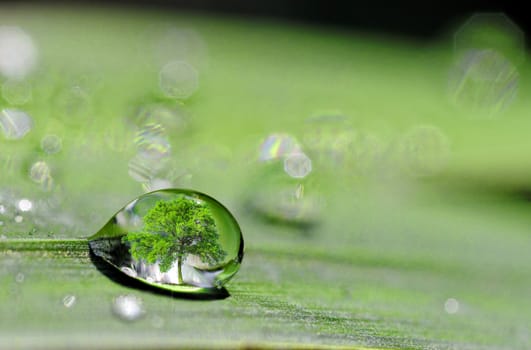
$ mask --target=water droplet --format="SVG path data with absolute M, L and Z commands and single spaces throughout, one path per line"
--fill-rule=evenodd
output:
M 450 298 L 445 301 L 444 306 L 445 311 L 449 314 L 454 314 L 458 312 L 459 310 L 459 301 L 454 298 Z
M 458 28 L 454 35 L 454 50 L 457 57 L 462 56 L 463 53 L 470 50 L 493 50 L 499 52 L 515 64 L 519 64 L 525 58 L 525 34 L 508 16 L 502 13 L 476 13 L 469 18 L 465 23 Z
M 41 148 L 45 153 L 50 154 L 55 154 L 61 151 L 62 147 L 62 141 L 60 137 L 56 135 L 50 134 L 49 135 L 45 135 L 41 140 Z
M 406 170 L 410 175 L 422 177 L 435 175 L 444 169 L 449 159 L 450 153 L 450 142 L 443 132 L 435 126 L 425 126 L 417 126 L 411 129 L 404 137 L 402 143 L 403 160 Z
M 4 205 L 0 205 L 0 214 L 4 214 L 6 213 L 6 209 Z
M 150 70 L 154 70 L 158 71 L 164 64 L 171 61 L 180 60 L 191 63 L 195 67 L 202 67 L 206 65 L 207 61 L 207 46 L 199 33 L 193 29 L 187 28 L 179 28 L 165 24 L 155 24 L 149 28 L 139 37 L 137 42 L 140 54 Z
M 32 181 L 41 185 L 43 189 L 49 191 L 53 186 L 53 179 L 51 175 L 51 170 L 47 163 L 43 161 L 37 161 L 31 166 L 30 171 L 30 177 Z
M 290 176 L 294 178 L 303 178 L 307 176 L 312 170 L 312 163 L 310 158 L 303 153 L 296 153 L 287 157 L 284 161 L 284 169 L 286 173 Z
M 19 272 L 15 277 L 15 281 L 18 283 L 23 283 L 25 279 L 25 275 L 23 273 Z
M 17 27 L 9 26 L 0 26 L 0 75 L 10 78 L 16 79 L 20 79 L 26 76 L 32 69 L 35 65 L 37 60 L 37 50 L 30 36 L 21 29 Z
M 280 133 L 274 133 L 267 136 L 260 146 L 258 159 L 261 161 L 265 161 L 274 160 L 286 157 L 292 154 L 301 153 L 301 147 L 296 139 L 292 136 L 288 134 Z
M 134 125 L 139 126 L 145 125 L 149 123 L 163 125 L 165 129 L 173 134 L 177 133 L 181 133 L 186 129 L 188 122 L 188 117 L 184 110 L 177 105 L 163 104 L 149 104 L 147 105 L 142 105 L 132 116 L 128 118 Z
M 517 94 L 519 83 L 519 73 L 515 66 L 500 53 L 490 49 L 479 50 L 472 49 L 465 52 L 459 57 L 450 73 L 449 86 L 451 100 L 456 106 L 469 109 L 474 112 L 478 112 L 480 117 L 492 117 L 504 110 L 513 102 Z
M 27 103 L 31 100 L 32 96 L 32 92 L 30 84 L 24 81 L 14 80 L 8 80 L 2 84 L 2 90 L 1 88 L 3 98 L 11 105 L 23 105 Z
M 125 321 L 134 321 L 138 319 L 143 316 L 145 312 L 142 299 L 133 295 L 120 295 L 113 300 L 112 309 L 113 312 L 116 316 Z
M 94 254 L 104 260 L 123 273 L 150 285 L 175 292 L 194 293 L 212 293 L 213 288 L 220 288 L 238 271 L 243 255 L 243 241 L 240 229 L 234 218 L 226 208 L 209 196 L 189 190 L 168 189 L 149 193 L 137 198 L 120 210 L 97 234 L 89 238 L 90 246 Z
M 69 308 L 73 307 L 76 302 L 76 296 L 74 295 L 66 295 L 63 299 L 62 301 L 64 306 L 67 308 Z
M 164 95 L 170 98 L 179 99 L 186 99 L 192 96 L 199 87 L 198 78 L 198 73 L 195 68 L 185 61 L 174 61 L 165 65 L 161 70 L 159 74 L 159 86 Z
M 3 132 L 5 138 L 12 140 L 19 139 L 26 135 L 33 127 L 33 123 L 32 119 L 29 115 L 22 111 L 13 109 L 3 109 L 0 113 L 0 128 Z
M 33 204 L 30 200 L 26 199 L 21 199 L 18 203 L 18 207 L 22 212 L 26 212 L 31 210 L 33 208 Z
M 169 155 L 171 146 L 166 134 L 165 128 L 160 124 L 151 122 L 144 125 L 138 131 L 134 141 L 140 154 L 145 158 L 159 159 Z
M 17 223 L 22 223 L 24 219 L 23 216 L 19 215 L 17 215 L 14 217 L 14 221 Z

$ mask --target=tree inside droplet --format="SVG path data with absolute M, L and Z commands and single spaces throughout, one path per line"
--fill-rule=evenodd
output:
M 183 262 L 189 255 L 197 257 L 204 263 L 210 266 L 216 266 L 226 257 L 227 253 L 218 242 L 219 236 L 214 219 L 208 207 L 185 197 L 181 197 L 168 201 L 158 201 L 154 207 L 144 216 L 144 230 L 137 232 L 131 232 L 122 237 L 122 242 L 130 244 L 130 252 L 133 258 L 141 262 L 145 262 L 149 264 L 157 264 L 161 273 L 166 273 L 173 268 L 177 267 L 177 284 L 183 284 L 182 267 Z
M 123 274 L 156 288 L 185 293 L 211 293 L 213 289 L 220 289 L 238 270 L 243 257 L 243 238 L 238 224 L 230 212 L 220 203 L 211 197 L 195 191 L 180 189 L 166 189 L 149 193 L 136 198 L 116 213 L 99 232 L 89 238 L 89 244 L 94 256 L 101 259 Z

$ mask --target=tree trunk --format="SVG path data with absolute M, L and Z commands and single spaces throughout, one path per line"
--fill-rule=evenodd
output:
M 182 272 L 182 259 L 179 259 L 178 262 L 178 284 L 182 284 L 183 283 Z

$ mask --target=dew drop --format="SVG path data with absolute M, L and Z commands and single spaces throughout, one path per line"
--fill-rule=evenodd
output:
M 134 321 L 142 317 L 145 313 L 142 299 L 133 295 L 121 295 L 113 299 L 112 310 L 115 315 L 122 320 L 127 321 Z
M 448 162 L 450 155 L 450 142 L 443 132 L 438 128 L 434 126 L 424 125 L 416 126 L 407 132 L 402 141 L 402 153 L 404 165 L 408 173 L 413 176 L 422 177 L 435 175 L 442 171 Z
M 62 141 L 60 137 L 56 135 L 50 134 L 45 136 L 41 139 L 41 148 L 45 153 L 50 154 L 54 154 L 60 152 L 62 148 Z
M 282 133 L 274 133 L 267 136 L 263 141 L 260 146 L 258 159 L 261 161 L 267 161 L 274 160 L 287 157 L 289 155 L 301 153 L 301 147 L 298 141 L 292 136 L 288 134 Z
M 43 161 L 37 161 L 31 166 L 29 174 L 31 180 L 36 183 L 41 185 L 44 190 L 50 190 L 53 186 L 53 179 L 51 175 L 51 170 L 47 163 Z
M 19 139 L 23 137 L 31 130 L 33 126 L 33 122 L 31 117 L 26 113 L 22 111 L 13 109 L 4 109 L 0 111 L 0 128 L 3 132 L 5 138 L 10 140 L 14 140 Z
M 188 293 L 212 293 L 223 286 L 238 270 L 243 257 L 243 238 L 238 224 L 230 212 L 216 200 L 204 194 L 190 190 L 172 189 L 165 189 L 142 195 L 117 212 L 101 230 L 89 239 L 90 247 L 94 255 L 101 258 L 122 273 L 149 285 L 170 291 Z
M 454 314 L 458 312 L 459 310 L 459 301 L 454 298 L 450 298 L 445 301 L 444 306 L 445 312 L 447 312 L 449 314 Z
M 310 158 L 303 153 L 299 153 L 297 154 L 293 154 L 287 157 L 284 161 L 284 169 L 286 173 L 290 176 L 294 178 L 303 178 L 307 176 L 312 170 L 312 163 Z
M 14 221 L 17 223 L 22 223 L 24 219 L 23 216 L 19 215 L 17 215 L 14 217 Z
M 33 208 L 33 204 L 30 200 L 26 199 L 21 199 L 18 203 L 18 207 L 22 212 L 26 212 L 31 210 Z
M 67 308 L 69 308 L 73 307 L 76 302 L 76 296 L 74 295 L 66 295 L 63 299 L 62 301 L 63 305 Z
M 515 99 L 518 91 L 519 83 L 519 73 L 516 67 L 501 53 L 491 49 L 471 49 L 462 53 L 455 63 L 450 73 L 449 84 L 451 102 L 461 108 L 467 109 L 472 111 L 481 118 L 491 118 L 508 108 Z
M 12 80 L 8 80 L 2 84 L 1 93 L 2 91 L 2 96 L 9 104 L 14 105 L 23 105 L 27 103 L 31 100 L 32 96 L 32 92 L 30 84 L 24 81 Z
M 161 70 L 159 74 L 159 86 L 164 95 L 170 98 L 179 99 L 186 99 L 192 96 L 198 88 L 199 85 L 198 80 L 198 74 L 197 70 L 185 61 L 174 61 L 165 65 Z
M 315 159 L 317 163 L 333 169 L 341 168 L 348 164 L 349 159 L 356 134 L 349 121 L 346 117 L 338 113 L 332 113 L 313 116 L 307 119 L 304 126 L 304 135 L 303 137 L 304 145 L 312 159 Z
M 15 281 L 18 283 L 23 283 L 25 279 L 25 275 L 23 273 L 19 272 L 15 277 Z

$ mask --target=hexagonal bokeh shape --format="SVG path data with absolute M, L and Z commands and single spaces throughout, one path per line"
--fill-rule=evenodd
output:
M 506 57 L 514 64 L 519 64 L 525 59 L 525 36 L 523 31 L 508 16 L 503 13 L 476 13 L 469 18 L 454 34 L 454 51 L 458 58 L 466 52 L 472 50 L 493 50 L 498 52 Z

